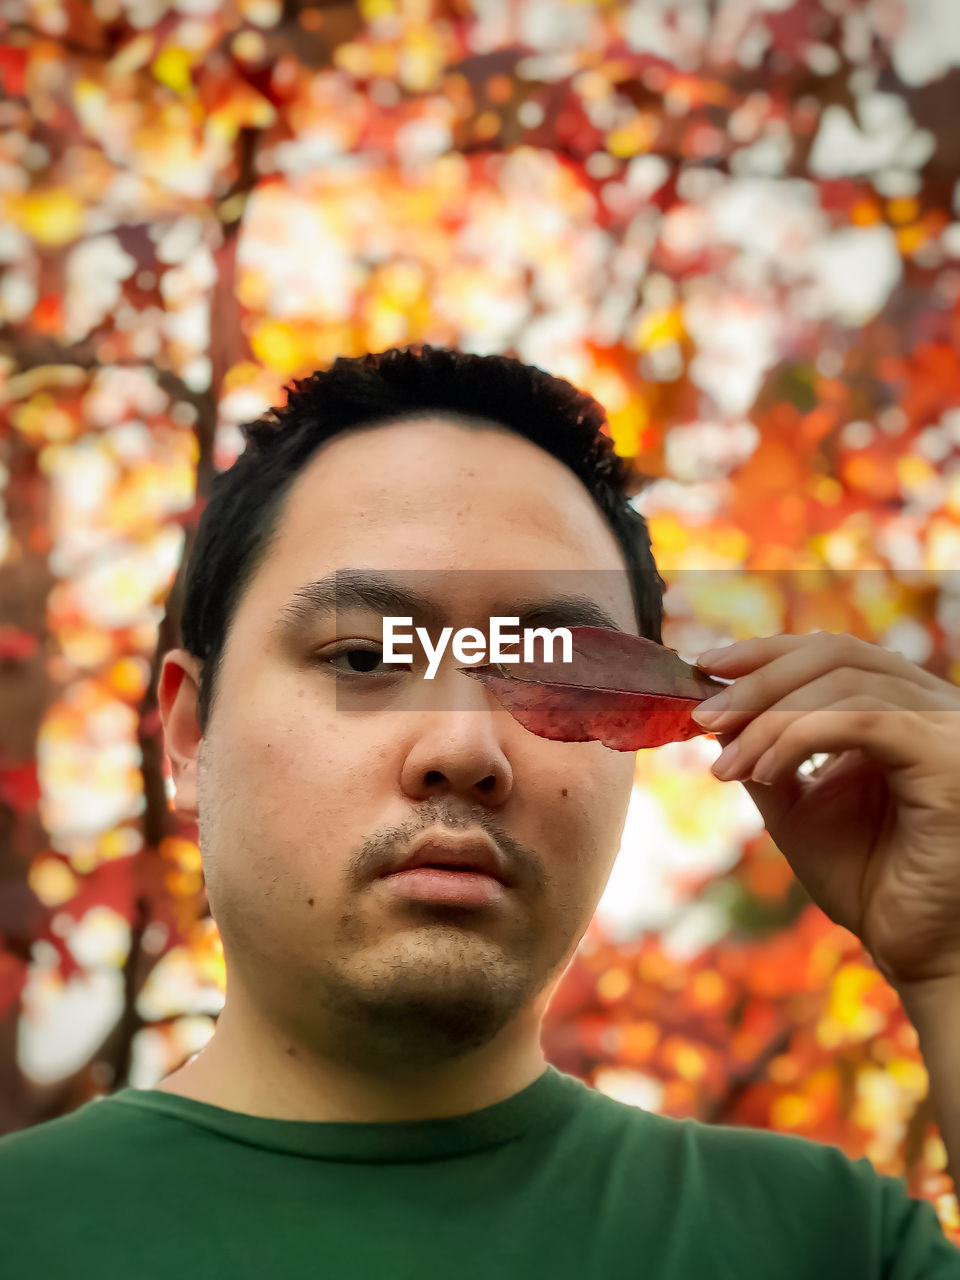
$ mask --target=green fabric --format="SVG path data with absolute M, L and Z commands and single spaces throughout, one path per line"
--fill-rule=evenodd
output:
M 550 1065 L 530 1087 L 499 1103 L 463 1116 L 410 1123 L 301 1122 L 258 1118 L 155 1090 L 124 1089 L 62 1117 L 0 1139 L 0 1275 L 4 1280 L 200 1278 L 242 1280 L 621 1280 L 868 1280 L 957 1280 L 960 1254 L 944 1236 L 931 1204 L 908 1198 L 903 1180 L 878 1176 L 866 1159 L 852 1161 L 837 1148 L 799 1137 L 662 1117 L 612 1099 Z

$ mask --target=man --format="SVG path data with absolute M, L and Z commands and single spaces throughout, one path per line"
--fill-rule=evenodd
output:
M 492 616 L 517 616 L 523 625 L 609 625 L 659 641 L 662 591 L 642 522 L 624 500 L 623 467 L 600 430 L 602 410 L 567 384 L 513 360 L 427 348 L 345 360 L 295 386 L 284 409 L 247 429 L 247 452 L 217 480 L 190 559 L 180 648 L 166 654 L 158 693 L 179 810 L 198 819 L 208 898 L 225 947 L 226 1001 L 209 1045 L 151 1090 L 128 1089 L 0 1142 L 0 1255 L 4 1280 L 54 1276 L 138 1277 L 531 1278 L 891 1278 L 960 1276 L 960 1253 L 944 1238 L 932 1207 L 835 1148 L 796 1137 L 664 1118 L 612 1100 L 545 1062 L 539 1041 L 542 1016 L 593 914 L 617 855 L 634 775 L 634 756 L 593 743 L 557 743 L 526 732 L 448 652 L 430 685 L 419 661 L 379 671 L 384 617 L 409 616 L 433 635 L 443 626 L 488 628 Z M 500 882 L 441 870 L 411 886 L 397 871 L 412 853 L 424 860 L 484 864 Z M 558 605 L 556 587 L 568 577 L 593 589 Z

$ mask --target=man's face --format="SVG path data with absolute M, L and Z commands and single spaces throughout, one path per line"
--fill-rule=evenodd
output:
M 469 430 L 432 417 L 344 434 L 325 445 L 300 474 L 287 496 L 275 543 L 239 602 L 230 631 L 214 711 L 194 762 L 173 754 L 179 809 L 198 812 L 207 890 L 226 953 L 229 998 L 236 983 L 265 1020 L 324 1053 L 348 1054 L 367 1069 L 402 1062 L 410 1069 L 448 1061 L 489 1043 L 510 1024 L 537 1028 L 550 995 L 588 925 L 619 850 L 636 758 L 598 744 L 552 742 L 525 731 L 479 682 L 455 671 L 460 664 L 449 647 L 433 681 L 423 682 L 426 660 L 414 641 L 412 670 L 345 655 L 349 639 L 370 650 L 383 642 L 383 612 L 342 609 L 286 627 L 277 623 L 284 605 L 305 584 L 346 568 L 380 569 L 436 599 L 454 630 L 471 625 L 488 634 L 491 614 L 525 582 L 527 597 L 556 595 L 574 577 L 622 629 L 637 634 L 628 581 L 618 543 L 581 482 L 563 464 L 530 442 L 502 430 Z M 385 858 L 402 855 L 421 832 L 446 826 L 491 838 L 515 882 L 494 904 L 457 908 L 391 894 L 377 874 Z M 335 669 L 361 674 L 338 682 Z

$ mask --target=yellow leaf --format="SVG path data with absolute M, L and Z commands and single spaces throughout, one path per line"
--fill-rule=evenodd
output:
M 154 61 L 152 69 L 155 78 L 178 94 L 186 94 L 193 88 L 190 74 L 191 62 L 189 51 L 176 46 L 169 46 L 162 51 Z
M 264 364 L 286 375 L 295 373 L 303 366 L 309 355 L 305 348 L 302 338 L 293 327 L 280 320 L 265 319 L 252 330 L 250 337 L 250 344 L 253 355 Z
M 67 189 L 62 187 L 27 192 L 10 198 L 8 202 L 7 215 L 39 244 L 49 247 L 58 247 L 69 243 L 77 238 L 82 231 L 85 219 L 85 206 Z
M 31 865 L 28 875 L 28 881 L 31 888 L 44 905 L 52 908 L 60 905 L 72 898 L 76 892 L 78 883 L 77 878 L 66 864 L 56 858 L 42 858 Z
M 810 1122 L 813 1114 L 813 1110 L 810 1100 L 797 1093 L 790 1093 L 777 1098 L 771 1103 L 770 1112 L 771 1127 L 777 1130 L 788 1130 L 798 1128 Z

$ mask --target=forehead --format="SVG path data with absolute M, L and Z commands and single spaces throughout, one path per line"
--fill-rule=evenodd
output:
M 530 441 L 504 429 L 476 430 L 429 418 L 348 432 L 328 442 L 311 458 L 288 491 L 269 553 L 258 576 L 260 594 L 273 605 L 309 582 L 351 566 L 412 573 L 446 570 L 432 585 L 432 595 L 450 600 L 518 595 L 517 571 L 548 573 L 550 594 L 569 593 L 575 574 L 578 588 L 619 609 L 621 626 L 635 627 L 623 553 L 587 488 L 566 465 Z
M 483 556 L 495 552 L 505 530 L 515 549 L 537 554 L 537 564 L 553 547 L 558 569 L 574 562 L 585 567 L 623 567 L 614 536 L 583 483 L 565 464 L 532 442 L 505 429 L 470 429 L 435 419 L 423 419 L 346 433 L 322 446 L 289 489 L 279 540 L 301 545 L 306 537 L 334 553 L 375 543 L 388 533 L 396 534 L 398 552 L 402 545 L 457 543 L 462 555 L 464 538 L 456 538 L 456 529 L 467 525 Z

